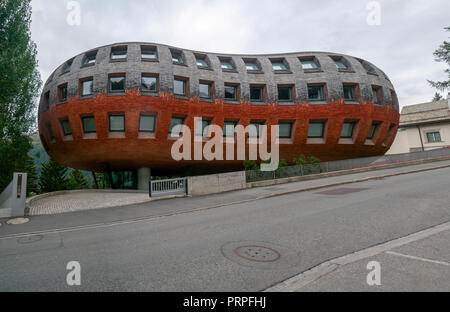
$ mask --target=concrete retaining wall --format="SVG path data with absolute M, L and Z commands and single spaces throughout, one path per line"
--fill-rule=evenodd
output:
M 192 177 L 188 177 L 188 195 L 195 196 L 211 194 L 243 189 L 247 187 L 246 183 L 246 179 L 245 172 L 231 172 L 233 173 L 218 174 L 202 176 Z

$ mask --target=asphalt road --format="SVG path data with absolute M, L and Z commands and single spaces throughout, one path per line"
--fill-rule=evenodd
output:
M 220 208 L 146 220 L 101 225 L 91 228 L 51 233 L 35 236 L 0 238 L 0 291 L 247 291 L 260 291 L 326 261 L 434 226 L 450 220 L 450 168 L 436 170 L 353 184 L 310 192 L 300 193 L 226 206 Z M 69 287 L 66 282 L 67 271 L 66 266 L 69 261 L 78 261 L 81 266 L 81 286 Z

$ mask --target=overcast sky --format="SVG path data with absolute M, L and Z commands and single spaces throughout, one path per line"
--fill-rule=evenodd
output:
M 450 25 L 450 0 L 379 0 L 381 11 L 380 25 L 369 25 L 366 18 L 374 11 L 367 8 L 369 1 L 359 0 L 276 0 L 221 0 L 181 0 L 79 0 L 81 11 L 81 24 L 71 26 L 67 21 L 68 14 L 75 11 L 67 9 L 68 0 L 32 0 L 33 11 L 32 36 L 38 47 L 39 68 L 44 82 L 56 67 L 77 54 L 95 47 L 117 42 L 132 41 L 155 42 L 199 51 L 245 54 L 255 54 L 309 51 L 323 51 L 344 53 L 366 59 L 381 68 L 391 79 L 398 94 L 401 106 L 430 101 L 436 91 L 428 85 L 426 79 L 437 80 L 445 79 L 445 64 L 434 62 L 433 51 L 450 36 L 443 28 Z

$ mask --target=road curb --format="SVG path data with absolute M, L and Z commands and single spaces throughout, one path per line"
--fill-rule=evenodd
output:
M 381 244 L 347 255 L 325 262 L 291 278 L 267 289 L 263 292 L 294 292 L 305 286 L 338 269 L 342 266 L 364 259 L 375 256 L 379 254 L 428 237 L 450 229 L 450 221 L 442 224 L 414 233 L 404 237 L 400 238 Z

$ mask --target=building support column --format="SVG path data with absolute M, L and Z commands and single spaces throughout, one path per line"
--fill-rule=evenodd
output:
M 138 190 L 147 191 L 149 191 L 149 184 L 151 177 L 151 169 L 149 168 L 141 168 L 139 169 L 138 170 Z

